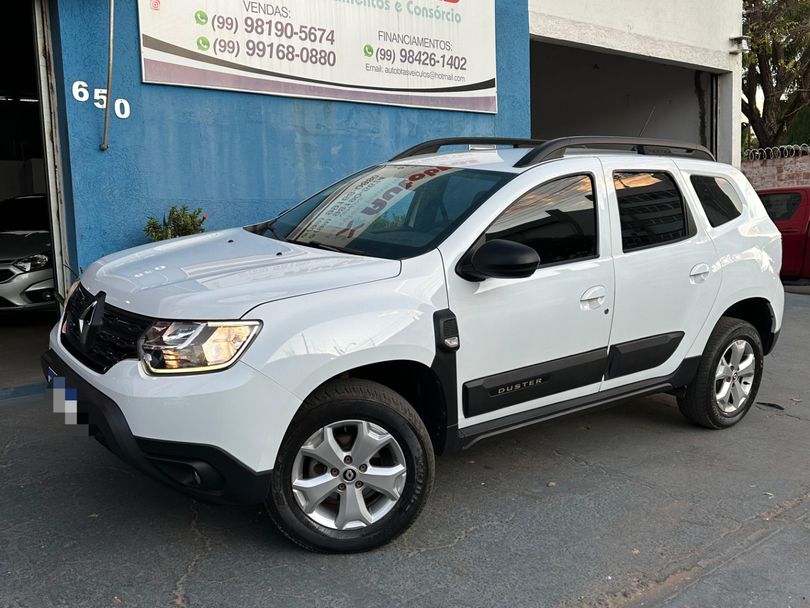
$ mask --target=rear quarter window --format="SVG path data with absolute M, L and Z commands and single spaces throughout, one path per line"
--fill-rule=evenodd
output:
M 735 219 L 741 215 L 743 207 L 742 201 L 731 183 L 723 177 L 698 175 L 692 175 L 690 179 L 700 202 L 712 227 L 717 227 Z

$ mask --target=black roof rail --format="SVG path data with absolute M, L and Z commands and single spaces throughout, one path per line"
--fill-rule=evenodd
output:
M 423 154 L 434 154 L 438 152 L 440 148 L 448 146 L 465 145 L 472 146 L 476 145 L 485 146 L 510 146 L 514 148 L 536 148 L 545 142 L 542 140 L 511 138 L 489 137 L 457 137 L 453 138 L 446 138 L 427 141 L 412 147 L 404 151 L 392 158 L 389 162 L 392 162 Z
M 594 148 L 616 146 L 631 146 L 636 153 L 643 155 L 684 156 L 715 161 L 714 155 L 704 146 L 683 141 L 634 137 L 591 136 L 574 136 L 550 140 L 543 143 L 535 148 L 516 163 L 514 167 L 521 168 L 533 166 L 547 160 L 562 157 L 567 149 L 579 146 L 585 146 Z M 655 147 L 655 151 L 648 149 Z M 683 151 L 677 154 L 676 150 Z

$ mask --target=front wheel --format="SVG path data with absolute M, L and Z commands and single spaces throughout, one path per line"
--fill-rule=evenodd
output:
M 737 319 L 725 317 L 720 319 L 705 348 L 696 377 L 689 386 L 685 395 L 678 400 L 680 410 L 686 418 L 698 425 L 713 429 L 727 428 L 737 423 L 748 413 L 756 398 L 762 375 L 764 355 L 761 339 L 758 332 L 750 323 Z
M 338 380 L 320 389 L 308 399 L 292 423 L 279 451 L 273 472 L 272 489 L 268 503 L 270 514 L 282 532 L 298 544 L 310 550 L 325 552 L 356 552 L 369 550 L 388 542 L 406 530 L 413 522 L 423 507 L 433 482 L 435 464 L 431 441 L 422 421 L 412 407 L 397 393 L 370 380 Z

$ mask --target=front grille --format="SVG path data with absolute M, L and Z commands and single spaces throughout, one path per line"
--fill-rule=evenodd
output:
M 137 347 L 138 340 L 154 322 L 153 319 L 128 312 L 105 303 L 103 313 L 103 320 L 93 343 L 89 346 L 82 344 L 79 319 L 92 303 L 94 298 L 81 284 L 74 293 L 66 305 L 65 318 L 66 327 L 62 337 L 62 343 L 71 354 L 96 372 L 105 373 L 118 362 L 127 359 L 134 359 L 138 358 Z
M 15 274 L 11 269 L 0 269 L 0 283 L 6 282 L 7 281 L 12 278 Z

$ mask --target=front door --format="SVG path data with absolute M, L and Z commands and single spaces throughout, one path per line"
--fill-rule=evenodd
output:
M 510 204 L 486 231 L 482 238 L 512 240 L 535 248 L 542 262 L 533 276 L 525 279 L 489 279 L 479 282 L 467 281 L 448 269 L 449 306 L 458 319 L 461 347 L 456 356 L 460 393 L 459 427 L 463 427 L 597 392 L 605 369 L 614 295 L 613 271 L 608 242 L 599 235 L 609 235 L 605 185 L 598 161 L 589 157 L 566 163 L 566 176 L 555 176 L 553 166 L 535 169 L 539 184 Z

